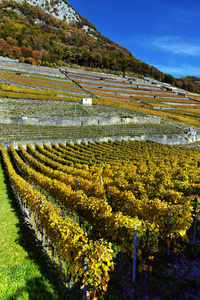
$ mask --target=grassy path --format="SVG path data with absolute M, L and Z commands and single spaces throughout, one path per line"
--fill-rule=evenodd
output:
M 11 191 L 3 170 L 1 160 L 0 162 L 0 300 L 23 299 L 35 300 L 38 299 L 52 300 L 59 299 L 67 299 L 67 292 L 64 286 L 60 284 L 59 276 L 57 270 L 53 264 L 42 249 L 38 241 L 36 240 L 32 231 L 24 220 L 18 205 L 15 200 Z

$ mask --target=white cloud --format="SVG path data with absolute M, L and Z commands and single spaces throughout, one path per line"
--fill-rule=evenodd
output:
M 152 38 L 150 41 L 150 45 L 152 46 L 171 53 L 174 54 L 180 55 L 193 56 L 195 57 L 200 56 L 200 45 L 199 41 L 184 41 L 182 38 L 173 36 L 162 36 L 164 37 Z

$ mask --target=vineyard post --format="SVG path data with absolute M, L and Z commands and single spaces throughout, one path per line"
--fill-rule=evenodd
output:
M 41 232 L 41 240 L 43 246 L 44 240 L 44 227 L 42 225 Z
M 83 289 L 83 300 L 84 300 L 88 299 L 86 298 L 87 286 L 85 285 Z M 83 267 L 84 273 L 83 273 L 84 275 L 87 270 L 87 262 L 84 258 L 84 262 Z
M 70 295 L 71 293 L 71 274 L 67 268 L 67 275 L 68 289 Z
M 54 247 L 52 243 L 52 259 L 54 262 Z
M 102 176 L 100 176 L 100 181 L 102 185 L 103 183 Z
M 42 230 L 41 235 L 42 235 L 41 238 L 42 245 L 44 242 L 44 227 L 42 226 L 41 232 Z M 44 202 L 42 199 L 42 204 L 43 206 Z
M 28 219 L 29 217 L 29 208 L 30 207 L 26 206 L 26 212 Z
M 46 235 L 46 251 L 48 254 L 49 244 L 49 239 Z
M 198 211 L 197 213 L 199 203 L 198 202 L 199 197 L 197 197 L 197 201 L 195 214 L 194 227 L 193 244 L 194 243 L 196 242 L 196 235 L 197 221 L 197 217 Z
M 61 277 L 62 271 L 62 261 L 60 255 L 59 258 L 59 271 Z
M 168 236 L 169 241 L 167 249 L 167 256 L 170 256 L 170 237 L 171 239 L 170 233 L 171 223 L 170 225 L 171 217 L 171 210 L 169 210 L 168 222 L 168 226 L 169 238 Z
M 133 274 L 132 279 L 135 283 L 136 277 L 136 260 L 137 244 L 137 224 L 135 224 L 136 230 L 135 228 L 134 237 L 134 246 L 133 261 Z

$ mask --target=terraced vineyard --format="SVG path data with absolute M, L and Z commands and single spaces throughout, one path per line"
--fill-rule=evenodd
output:
M 151 297 L 159 296 L 163 287 L 157 274 L 158 268 L 157 262 L 162 257 L 175 257 L 179 255 L 180 261 L 188 243 L 196 240 L 198 232 L 193 217 L 195 213 L 199 223 L 198 201 L 200 173 L 197 167 L 200 163 L 200 154 L 199 150 L 168 146 L 150 142 L 108 142 L 100 143 L 69 143 L 57 145 L 53 143 L 49 146 L 44 143 L 43 148 L 36 143 L 34 148 L 28 144 L 25 150 L 19 143 L 17 152 L 12 145 L 9 148 L 12 164 L 10 162 L 2 144 L 1 147 L 3 161 L 16 195 L 24 209 L 38 231 L 38 235 L 42 240 L 47 252 L 56 259 L 57 254 L 63 274 L 71 274 L 68 280 L 82 282 L 83 286 L 89 286 L 88 293 L 94 297 L 98 297 L 108 289 L 110 279 L 120 274 L 114 270 L 113 258 L 118 252 L 118 257 L 123 265 L 123 272 L 127 273 L 125 282 L 116 287 L 118 295 L 123 292 L 124 298 L 131 297 L 139 293 L 141 300 L 144 292 L 135 289 L 132 280 L 143 281 L 143 288 L 148 286 Z M 183 279 L 189 284 L 188 277 L 196 279 L 195 275 L 191 273 L 182 275 L 178 273 L 176 279 L 168 277 L 168 284 L 177 286 L 179 295 L 184 296 L 185 289 L 179 282 Z M 137 257 L 134 261 L 136 272 L 132 278 L 132 263 L 136 229 L 137 231 Z M 192 295 L 198 292 L 200 287 L 197 283 Z M 159 272 L 164 268 L 167 273 L 166 268 L 159 263 Z M 155 278 L 147 284 L 146 278 Z M 85 269 L 83 261 L 88 261 Z M 168 289 L 169 298 L 173 296 Z M 155 291 L 155 281 L 158 287 Z
M 78 70 L 67 69 L 70 78 L 71 78 L 86 90 L 89 91 L 102 100 L 106 101 L 107 105 L 115 106 L 116 105 L 123 107 L 128 107 L 134 111 L 147 114 L 170 118 L 174 120 L 181 121 L 198 126 L 199 120 L 199 111 L 200 99 L 198 95 L 195 95 L 179 89 L 174 89 L 169 86 L 154 80 L 150 83 L 147 81 L 151 81 L 149 78 L 145 80 L 134 78 L 128 81 L 128 80 L 121 77 L 113 76 L 108 77 L 108 75 L 101 74 L 98 76 L 94 74 Z
M 86 73 L 82 71 L 67 69 L 68 73 L 71 78 L 72 78 L 82 86 L 88 90 L 92 91 L 95 95 L 99 96 L 104 99 L 109 97 L 118 99 L 119 98 L 126 100 L 131 98 L 131 100 L 144 100 L 148 101 L 152 98 L 156 99 L 155 102 L 168 102 L 174 100 L 175 103 L 197 104 L 197 101 L 190 100 L 189 97 L 178 95 L 170 91 L 166 90 L 166 87 L 160 86 L 161 82 L 149 84 L 143 80 L 136 78 L 131 83 L 124 79 L 116 76 L 105 77 L 105 75 L 94 76 L 93 74 Z
M 0 141 L 5 142 L 19 141 L 44 140 L 53 140 L 76 139 L 106 137 L 128 136 L 132 137 L 136 136 L 140 136 L 146 134 L 185 134 L 184 130 L 170 125 L 160 124 L 159 126 L 156 124 L 147 123 L 147 124 L 118 125 L 92 126 L 83 126 L 79 127 L 73 126 L 66 127 L 50 126 L 42 126 L 14 124 L 7 125 L 5 124 L 0 124 Z
M 142 134 L 134 124 L 126 126 L 125 118 L 134 118 L 141 124 L 147 122 L 141 127 L 145 134 L 173 134 L 186 133 L 188 129 L 192 124 L 198 133 L 199 117 L 199 108 L 200 102 L 197 95 L 190 95 L 182 96 L 170 91 L 159 82 L 152 82 L 148 79 L 133 78 L 129 80 L 125 78 L 118 76 L 75 69 L 63 68 L 61 70 L 39 66 L 33 66 L 19 63 L 16 61 L 5 60 L 0 59 L 0 108 L 1 126 L 0 141 L 22 140 L 29 139 L 35 140 L 44 139 L 59 139 L 87 137 L 124 136 L 139 136 Z M 91 124 L 98 124 L 101 126 L 87 126 L 87 128 L 82 128 L 76 124 L 75 119 L 71 119 L 70 125 L 67 125 L 70 118 L 88 118 L 87 120 L 92 120 L 96 117 L 115 117 L 122 118 L 121 124 L 114 125 L 107 128 L 106 120 L 102 121 L 98 120 Z M 87 106 L 82 105 L 82 98 L 87 97 L 92 98 L 92 106 Z M 157 123 L 166 124 L 159 126 L 149 125 L 152 121 L 152 115 Z M 78 125 L 90 124 L 90 121 L 85 122 L 81 120 Z M 140 119 L 139 121 L 138 117 L 142 117 L 149 118 L 149 121 Z M 64 118 L 69 119 L 63 123 Z M 45 122 L 49 117 L 49 122 Z
M 199 253 L 194 243 L 199 236 L 199 230 L 195 224 L 200 220 L 198 209 L 200 152 L 198 142 L 194 144 L 194 148 L 163 145 L 149 141 L 143 142 L 129 140 L 145 135 L 178 136 L 188 138 L 187 132 L 192 125 L 199 135 L 199 113 L 200 97 L 181 91 L 170 91 L 170 87 L 149 79 L 129 78 L 69 68 L 55 69 L 21 64 L 16 61 L 4 61 L 0 61 L 0 136 L 2 160 L 16 198 L 49 256 L 59 267 L 61 278 L 71 293 L 71 286 L 77 290 L 82 289 L 85 296 L 97 297 L 104 294 L 106 299 L 118 299 L 118 295 L 123 295 L 121 299 L 128 299 L 137 295 L 142 299 L 145 292 L 155 298 L 165 293 L 171 298 L 175 296 L 170 290 L 170 286 L 177 287 L 179 295 L 186 296 L 186 287 L 195 281 L 196 285 L 192 292 L 193 300 L 200 289 L 196 274 L 191 273 L 189 266 L 182 273 L 170 278 L 170 269 L 160 264 L 160 260 L 174 262 L 179 255 L 179 261 L 183 261 L 183 252 L 186 260 L 190 250 L 194 249 Z M 81 101 L 83 97 L 92 98 L 92 105 L 84 106 Z M 167 287 L 160 280 L 161 273 L 168 277 Z M 86 120 L 97 120 L 97 125 L 85 125 Z M 102 142 L 98 142 L 97 138 L 107 138 Z M 155 284 L 159 287 L 156 292 L 154 288 Z M 4 150 L 8 145 L 8 153 Z M 180 285 L 183 280 L 186 285 Z M 115 117 L 116 123 L 112 124 Z M 83 142 L 84 137 L 88 142 Z M 137 286 L 132 281 L 137 281 Z

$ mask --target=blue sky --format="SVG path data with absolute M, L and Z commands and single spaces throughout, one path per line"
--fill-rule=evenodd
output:
M 142 0 L 135 1 L 127 0 L 103 0 L 99 1 L 93 0 L 69 0 L 68 2 L 82 15 L 95 25 L 100 32 L 115 42 L 126 48 L 138 59 L 150 65 L 154 66 L 163 72 L 178 78 L 192 75 L 200 77 L 200 2 L 192 0 L 188 1 L 172 0 L 150 0 L 152 1 Z

